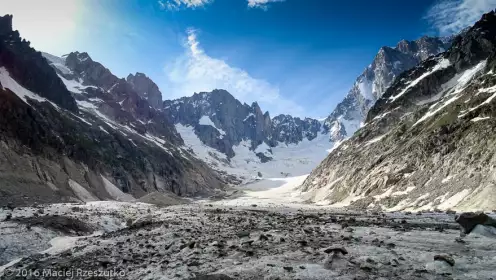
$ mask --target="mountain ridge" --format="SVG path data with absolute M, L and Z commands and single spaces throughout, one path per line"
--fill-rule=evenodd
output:
M 326 130 L 330 131 L 330 138 L 332 142 L 337 143 L 351 136 L 362 125 L 368 111 L 373 105 L 382 95 L 398 75 L 412 68 L 422 61 L 445 50 L 450 43 L 450 39 L 447 39 L 445 43 L 441 38 L 424 36 L 414 41 L 401 40 L 394 48 L 385 46 L 380 48 L 377 54 L 372 62 L 356 80 L 352 88 L 344 98 L 324 121 L 324 126 Z
M 494 168 L 494 105 L 496 77 L 496 12 L 492 11 L 484 16 L 467 31 L 454 39 L 451 47 L 445 52 L 426 60 L 419 65 L 401 74 L 369 111 L 364 125 L 348 140 L 340 144 L 311 174 L 300 188 L 311 201 L 365 209 L 378 209 L 392 211 L 415 211 L 439 209 L 472 210 L 493 210 L 496 194 L 493 172 Z
M 0 17 L 0 120 L 1 188 L 0 205 L 11 203 L 22 205 L 36 203 L 82 202 L 94 200 L 110 200 L 129 201 L 151 192 L 171 192 L 185 196 L 214 194 L 222 191 L 226 183 L 217 172 L 211 169 L 182 147 L 183 142 L 175 128 L 160 111 L 152 109 L 148 102 L 140 97 L 125 80 L 116 78 L 104 67 L 95 63 L 89 65 L 89 56 L 83 53 L 75 54 L 49 61 L 42 54 L 31 48 L 29 42 L 21 38 L 18 31 L 12 31 L 12 15 Z M 74 69 L 68 69 L 65 60 Z M 84 65 L 88 66 L 89 72 L 85 72 Z

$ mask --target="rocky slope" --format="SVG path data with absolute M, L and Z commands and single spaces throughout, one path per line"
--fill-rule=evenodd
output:
M 429 213 L 414 215 L 404 213 L 348 212 L 329 209 L 240 207 L 233 205 L 228 207 L 207 203 L 159 208 L 152 205 L 117 202 L 93 202 L 81 205 L 59 204 L 33 208 L 0 209 L 0 248 L 5 253 L 0 255 L 0 278 L 5 279 L 36 279 L 61 279 L 54 273 L 66 273 L 67 278 L 84 279 L 91 272 L 101 276 L 91 278 L 122 279 L 227 280 L 280 279 L 290 280 L 367 279 L 440 280 L 457 279 L 489 280 L 494 278 L 494 246 L 488 246 L 494 239 L 473 234 L 461 239 L 453 214 Z M 9 214 L 10 220 L 4 220 Z
M 492 12 L 487 14 L 464 34 L 455 38 L 451 47 L 448 51 L 426 60 L 418 66 L 400 75 L 369 111 L 365 125 L 354 136 L 334 150 L 307 179 L 302 187 L 310 200 L 366 208 L 379 208 L 393 210 L 446 208 L 465 209 L 493 209 L 496 202 L 496 188 L 494 174 L 496 163 L 494 155 L 495 134 L 496 60 L 496 13 Z
M 132 200 L 153 191 L 172 192 L 181 195 L 195 195 L 211 193 L 224 186 L 217 174 L 182 147 L 183 141 L 165 115 L 151 107 L 146 99 L 141 98 L 125 80 L 116 77 L 100 64 L 95 62 L 85 53 L 72 53 L 63 58 L 48 56 L 53 69 L 41 54 L 30 47 L 28 42 L 20 38 L 19 33 L 12 30 L 12 16 L 0 17 L 0 182 L 0 205 L 10 202 L 16 204 L 39 202 L 84 201 L 100 199 Z
M 323 129 L 321 122 L 308 118 L 302 119 L 288 115 L 281 115 L 271 118 L 269 112 L 264 113 L 256 102 L 250 105 L 242 103 L 225 90 L 215 90 L 211 92 L 196 93 L 190 97 L 164 101 L 164 112 L 172 121 L 187 143 L 198 154 L 204 154 L 203 159 L 229 173 L 240 175 L 246 179 L 257 175 L 270 166 L 275 167 L 274 171 L 271 176 L 301 175 L 307 173 L 321 161 L 327 154 L 326 150 L 331 147 L 328 137 L 323 137 L 326 133 Z M 315 150 L 307 149 L 311 144 L 315 144 Z M 301 149 L 306 149 L 303 155 Z
M 354 132 L 360 128 L 364 121 L 368 111 L 398 76 L 405 71 L 410 69 L 429 57 L 444 51 L 448 48 L 451 42 L 450 38 L 434 38 L 425 36 L 415 41 L 401 40 L 395 48 L 387 47 L 382 47 L 372 62 L 356 80 L 352 88 L 346 96 L 343 101 L 339 103 L 331 114 L 326 119 L 324 123 L 324 128 L 330 132 L 330 137 L 332 142 L 338 142 L 352 136 Z

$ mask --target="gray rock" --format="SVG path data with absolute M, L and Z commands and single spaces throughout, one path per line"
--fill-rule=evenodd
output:
M 443 261 L 447 263 L 451 266 L 453 266 L 455 265 L 455 261 L 454 260 L 451 256 L 447 255 L 435 255 L 434 258 L 435 261 Z
M 157 85 L 149 78 L 145 74 L 137 72 L 135 75 L 129 74 L 127 78 L 127 82 L 131 84 L 134 90 L 143 98 L 147 100 L 153 108 L 158 109 L 162 109 L 162 94 L 159 89 Z
M 455 221 L 460 225 L 462 230 L 464 234 L 470 234 L 474 228 L 478 225 L 487 226 L 491 226 L 495 228 L 496 230 L 496 220 L 492 218 L 486 214 L 482 212 L 474 213 L 470 212 L 466 212 L 456 216 Z

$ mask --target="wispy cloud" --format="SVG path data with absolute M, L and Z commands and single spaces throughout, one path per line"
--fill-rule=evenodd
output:
M 207 4 L 211 3 L 215 0 L 158 0 L 159 5 L 162 9 L 171 10 L 179 10 L 183 8 L 190 8 L 192 9 L 202 7 Z M 260 8 L 267 11 L 269 3 L 279 2 L 283 2 L 287 0 L 244 0 L 248 2 L 248 7 L 253 8 Z
M 266 10 L 267 10 L 269 3 L 279 2 L 283 2 L 286 0 L 247 0 L 248 2 L 248 6 L 251 8 L 260 8 Z
M 246 71 L 242 69 L 228 65 L 225 61 L 208 56 L 202 48 L 197 36 L 198 32 L 194 29 L 187 30 L 187 39 L 184 46 L 185 47 L 184 54 L 165 67 L 168 90 L 168 98 L 176 98 L 184 96 L 190 96 L 196 92 L 201 92 L 210 91 L 216 89 L 225 89 L 242 102 L 251 103 L 257 101 L 264 110 L 269 110 L 272 115 L 282 113 L 291 113 L 297 115 L 303 115 L 304 109 L 293 101 L 283 98 L 280 94 L 280 88 L 263 79 L 258 79 L 253 77 Z
M 430 8 L 424 18 L 429 21 L 433 28 L 442 36 L 456 33 L 460 31 L 464 28 L 473 24 L 485 13 L 496 8 L 496 0 L 440 0 Z
M 159 0 L 158 2 L 161 8 L 169 10 L 178 10 L 182 8 L 198 8 L 210 3 L 214 1 L 212 0 Z

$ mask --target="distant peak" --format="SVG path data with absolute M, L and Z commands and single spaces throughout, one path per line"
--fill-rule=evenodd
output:
M 379 57 L 384 56 L 395 51 L 395 49 L 387 46 L 384 46 L 380 48 L 377 56 Z
M 138 77 L 147 77 L 146 74 L 145 74 L 141 72 L 136 72 L 134 76 Z M 132 74 L 129 75 L 133 76 Z
M 146 83 L 153 83 L 153 81 L 145 74 L 140 72 L 136 72 L 134 75 L 131 73 L 127 76 L 126 80 L 129 82 L 131 82 L 136 79 L 145 80 L 148 82 Z
M 71 53 L 75 54 L 77 57 L 85 58 L 90 56 L 89 55 L 87 52 L 82 52 L 76 51 Z
M 81 62 L 88 60 L 92 61 L 91 60 L 91 58 L 87 52 L 83 52 L 75 51 L 70 53 L 65 57 L 74 57 L 78 59 Z

